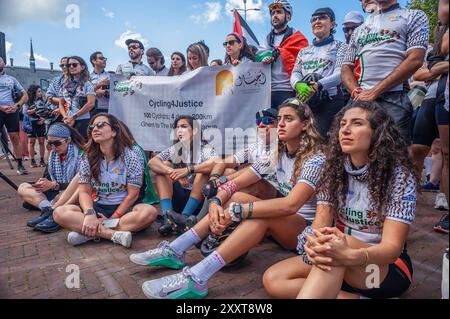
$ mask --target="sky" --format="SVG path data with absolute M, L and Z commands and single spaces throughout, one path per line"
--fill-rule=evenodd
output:
M 49 68 L 49 63 L 54 62 L 57 67 L 61 56 L 78 55 L 88 61 L 90 54 L 101 50 L 108 59 L 107 70 L 114 71 L 119 64 L 128 61 L 128 54 L 124 43 L 127 38 L 141 39 L 146 48 L 158 47 L 166 57 L 166 65 L 170 67 L 170 54 L 175 51 L 185 52 L 189 44 L 203 39 L 211 49 L 210 60 L 224 57 L 224 49 L 222 45 L 228 33 L 232 32 L 233 25 L 232 8 L 244 8 L 243 0 L 179 0 L 149 1 L 137 0 L 131 1 L 105 0 L 0 0 L 0 31 L 6 33 L 7 49 L 7 60 L 12 57 L 16 66 L 29 66 L 30 39 L 32 37 L 37 68 Z M 310 18 L 315 9 L 330 6 L 335 12 L 338 25 L 336 38 L 344 40 L 341 24 L 346 13 L 353 10 L 361 11 L 360 0 L 293 0 L 294 15 L 290 25 L 303 33 L 310 41 L 314 38 L 311 31 Z M 268 7 L 270 0 L 247 0 L 247 8 L 258 8 L 262 10 L 248 12 L 247 21 L 261 43 L 271 29 Z M 398 0 L 403 7 L 407 0 Z

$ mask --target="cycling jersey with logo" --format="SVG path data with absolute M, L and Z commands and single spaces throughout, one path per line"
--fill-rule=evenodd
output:
M 3 71 L 1 74 L 0 72 L 0 106 L 11 106 L 15 104 L 13 100 L 13 96 L 12 94 L 14 90 L 18 91 L 19 92 L 25 92 L 25 91 L 21 84 L 15 78 L 5 74 Z
M 386 78 L 405 60 L 407 52 L 413 49 L 420 49 L 427 50 L 429 38 L 429 22 L 427 17 L 423 11 L 407 9 L 398 7 L 393 10 L 389 10 L 383 13 L 378 13 L 370 15 L 363 25 L 356 29 L 350 40 L 348 54 L 345 55 L 343 64 L 347 64 L 354 65 L 356 76 L 360 86 L 365 89 L 371 89 Z M 403 83 L 398 84 L 389 91 L 403 91 Z
M 326 191 L 318 192 L 317 199 L 318 204 L 337 206 L 337 217 L 336 226 L 346 234 L 366 243 L 373 245 L 381 243 L 383 227 L 385 219 L 393 220 L 409 225 L 414 221 L 416 208 L 416 182 L 412 175 L 406 175 L 400 167 L 395 168 L 395 175 L 391 183 L 389 191 L 391 194 L 390 200 L 385 205 L 381 216 L 374 208 L 374 204 L 370 196 L 368 185 L 368 167 L 358 170 L 353 169 L 348 159 L 345 166 L 349 182 L 345 205 L 335 205 Z
M 137 63 L 127 62 L 127 63 L 119 65 L 116 71 L 116 75 L 117 74 L 128 76 L 132 75 L 135 76 L 155 76 L 156 73 L 151 69 L 147 66 L 142 63 Z
M 191 150 L 184 148 L 181 143 L 177 143 L 159 154 L 158 157 L 163 161 L 168 161 L 173 164 L 174 168 L 178 168 L 185 167 L 190 164 L 200 164 L 214 157 L 217 157 L 217 153 L 213 147 L 206 143 L 201 146 L 194 148 L 195 155 L 191 161 Z M 185 181 L 180 181 L 181 186 L 186 189 L 192 190 L 193 183 L 195 179 L 196 174 L 190 174 Z
M 284 151 L 279 161 L 277 162 L 273 155 L 271 160 L 261 160 L 254 164 L 253 164 L 251 168 L 255 174 L 261 178 L 263 178 L 273 185 L 283 196 L 287 197 L 294 187 L 299 183 L 303 183 L 309 186 L 314 190 L 316 190 L 317 183 L 321 176 L 325 160 L 325 156 L 320 152 L 305 159 L 301 168 L 300 173 L 295 184 L 293 184 L 291 180 L 294 173 L 296 158 L 289 157 Z M 316 213 L 316 199 L 314 195 L 307 203 L 301 207 L 298 213 L 308 221 L 313 221 Z
M 329 44 L 321 46 L 310 46 L 301 50 L 300 50 L 291 78 L 291 84 L 293 88 L 307 75 L 310 74 L 315 73 L 324 77 L 319 81 L 322 85 L 324 90 L 328 90 L 329 96 L 337 96 L 337 86 L 341 83 L 341 69 L 343 58 L 348 48 L 346 44 L 340 41 L 335 40 Z
M 78 86 L 74 95 L 72 96 L 67 89 L 63 86 L 61 89 L 62 92 L 61 95 L 67 103 L 67 108 L 68 106 L 67 112 L 68 116 L 72 116 L 78 112 L 84 105 L 80 105 L 80 98 L 91 96 L 96 96 L 94 88 L 91 82 L 87 81 L 82 87 Z M 90 119 L 90 111 L 78 117 L 78 120 Z
M 100 185 L 91 178 L 91 171 L 89 163 L 86 156 L 83 157 L 80 163 L 80 179 L 79 184 L 90 184 L 93 189 L 93 200 L 99 204 L 106 205 L 120 205 L 128 194 L 127 186 L 130 185 L 141 188 L 143 184 L 143 176 L 144 168 L 142 164 L 142 160 L 136 151 L 127 148 L 122 156 L 115 160 L 108 162 L 103 159 L 100 166 L 100 175 L 99 177 Z
M 98 75 L 95 71 L 90 74 L 90 79 L 91 83 L 95 86 L 100 82 L 105 80 L 110 81 L 110 74 L 104 71 Z M 105 96 L 98 97 L 97 95 L 97 109 L 100 110 L 105 110 L 107 111 L 109 107 L 109 97 Z
M 271 154 L 270 149 L 270 145 L 266 145 L 265 143 L 261 142 L 257 142 L 250 145 L 246 148 L 236 153 L 234 157 L 238 165 L 241 165 L 249 163 L 253 164 L 260 160 L 268 160 Z

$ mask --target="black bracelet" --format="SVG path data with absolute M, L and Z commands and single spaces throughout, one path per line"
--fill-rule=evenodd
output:
M 209 200 L 210 202 L 211 203 L 215 203 L 219 205 L 219 206 L 223 206 L 222 202 L 218 197 L 214 197 Z

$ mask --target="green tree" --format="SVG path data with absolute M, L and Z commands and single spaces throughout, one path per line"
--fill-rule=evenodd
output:
M 430 42 L 434 42 L 434 31 L 438 23 L 438 14 L 439 0 L 409 0 L 407 6 L 409 8 L 414 9 L 418 9 L 424 11 L 427 15 L 430 21 Z

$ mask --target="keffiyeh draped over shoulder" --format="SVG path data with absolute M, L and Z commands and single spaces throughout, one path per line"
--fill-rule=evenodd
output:
M 52 181 L 55 181 L 60 184 L 66 184 L 71 182 L 71 181 L 77 173 L 79 168 L 80 156 L 80 151 L 74 143 L 70 143 L 68 146 L 66 157 L 64 161 L 61 161 L 60 156 L 56 152 L 52 151 L 49 158 L 48 169 Z

